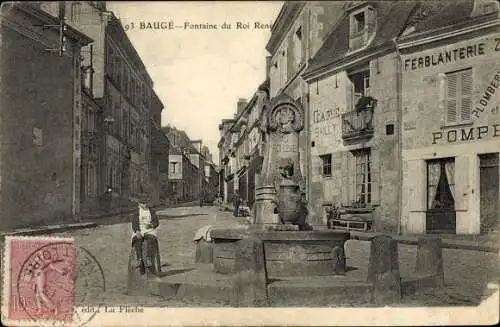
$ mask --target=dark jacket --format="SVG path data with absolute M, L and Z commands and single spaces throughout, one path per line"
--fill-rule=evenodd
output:
M 139 209 L 137 208 L 132 218 L 132 228 L 134 232 L 136 232 L 140 230 L 139 219 Z M 152 221 L 151 219 L 152 228 L 156 228 L 159 226 L 159 222 L 158 217 L 154 209 L 149 208 L 151 215 Z

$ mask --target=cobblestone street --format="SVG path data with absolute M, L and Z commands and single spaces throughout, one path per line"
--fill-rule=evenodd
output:
M 175 306 L 184 306 L 190 303 L 167 302 L 155 297 L 134 297 L 125 295 L 127 276 L 127 267 L 130 248 L 131 225 L 126 222 L 104 223 L 98 227 L 54 234 L 61 237 L 74 237 L 78 245 L 90 251 L 100 263 L 104 271 L 106 282 L 106 293 L 97 301 L 109 304 L 125 304 Z M 415 305 L 423 304 L 436 305 L 466 305 L 480 302 L 489 282 L 498 281 L 499 272 L 498 255 L 494 253 L 449 249 L 443 249 L 446 290 L 438 292 L 434 291 L 405 297 L 404 304 Z M 171 208 L 159 211 L 160 225 L 158 233 L 162 263 L 167 263 L 169 268 L 193 264 L 195 247 L 193 238 L 197 230 L 205 225 L 222 226 L 242 226 L 244 218 L 235 219 L 230 212 L 220 211 L 215 207 L 186 207 L 182 208 Z M 348 266 L 356 267 L 366 271 L 370 252 L 370 242 L 351 240 L 346 243 L 346 253 Z M 415 268 L 416 246 L 399 244 L 400 271 L 402 276 L 408 275 Z

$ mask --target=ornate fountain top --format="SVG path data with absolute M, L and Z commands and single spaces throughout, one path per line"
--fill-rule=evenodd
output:
M 304 122 L 303 111 L 300 105 L 294 100 L 287 95 L 283 94 L 274 100 L 271 106 L 271 110 L 268 111 L 269 131 L 277 131 L 284 134 L 294 132 L 298 133 L 304 128 Z

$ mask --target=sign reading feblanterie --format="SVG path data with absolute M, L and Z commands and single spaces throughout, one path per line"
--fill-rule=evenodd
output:
M 416 57 L 409 58 L 404 60 L 404 67 L 405 71 L 412 70 L 412 71 L 433 66 L 437 66 L 443 64 L 453 63 L 457 61 L 466 59 L 468 58 L 480 56 L 485 54 L 485 43 L 479 43 L 472 45 L 468 46 L 460 47 L 447 51 L 443 51 L 433 54 L 424 56 Z

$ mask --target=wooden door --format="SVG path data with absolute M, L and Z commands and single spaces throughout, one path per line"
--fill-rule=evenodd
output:
M 499 153 L 483 154 L 479 156 L 480 162 L 480 213 L 481 231 L 487 231 L 491 229 L 498 228 L 499 212 Z

